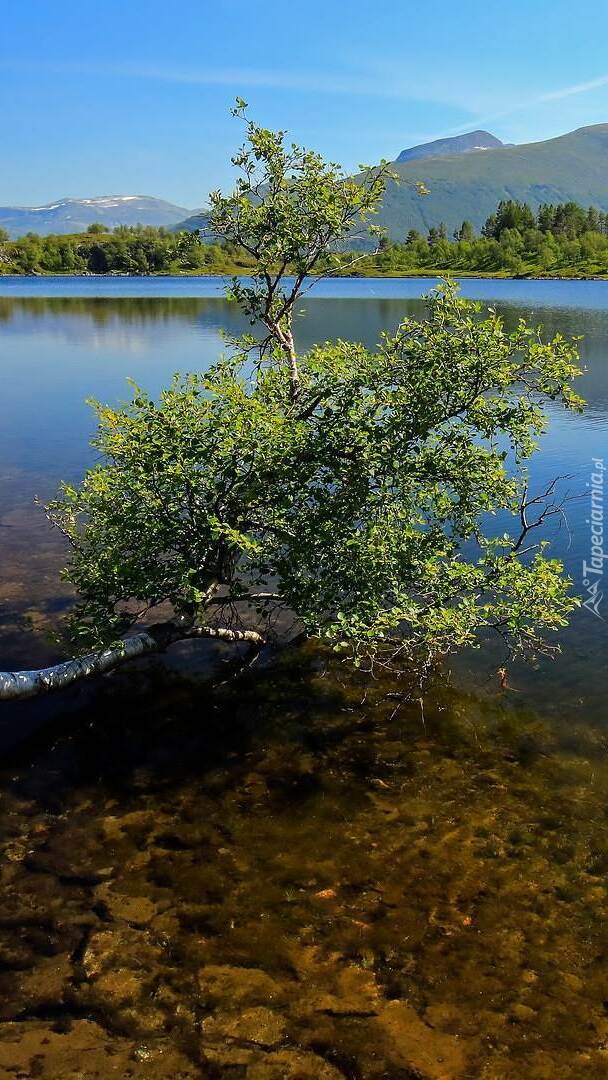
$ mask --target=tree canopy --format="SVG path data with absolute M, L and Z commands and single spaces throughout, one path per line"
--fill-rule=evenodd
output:
M 292 325 L 311 272 L 378 206 L 388 166 L 365 172 L 356 184 L 319 157 L 246 120 L 247 143 L 233 161 L 242 174 L 233 196 L 212 196 L 212 228 L 249 251 L 257 267 L 250 283 L 233 281 L 232 298 L 250 318 L 253 333 L 234 343 L 209 371 L 176 377 L 156 402 L 137 387 L 125 408 L 97 405 L 99 463 L 48 507 L 49 518 L 67 537 L 71 550 L 66 573 L 80 597 L 68 623 L 79 648 L 107 649 L 105 667 L 125 657 L 124 635 L 153 618 L 164 620 L 139 634 L 143 652 L 191 635 L 250 641 L 255 647 L 282 640 L 287 618 L 299 632 L 321 639 L 359 664 L 390 663 L 421 672 L 456 648 L 478 643 L 491 630 L 500 635 L 509 653 L 530 654 L 548 647 L 546 633 L 563 626 L 576 602 L 561 566 L 534 538 L 534 529 L 559 508 L 528 492 L 526 464 L 543 429 L 547 401 L 581 407 L 570 381 L 578 374 L 576 345 L 558 336 L 547 342 L 523 321 L 510 333 L 493 310 L 484 316 L 447 284 L 428 298 L 425 320 L 405 319 L 394 334 L 385 334 L 375 351 L 349 340 L 319 343 L 305 353 L 298 352 Z M 0 674 L 0 694 L 16 696 L 62 684 L 62 675 L 27 680 Z M 513 514 L 514 529 L 496 537 L 487 528 L 488 517 L 502 511 Z M 95 654 L 87 659 L 85 673 L 96 670 Z

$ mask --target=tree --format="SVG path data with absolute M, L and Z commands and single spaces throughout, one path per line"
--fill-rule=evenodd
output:
M 92 235 L 99 235 L 108 232 L 108 228 L 103 224 L 98 222 L 93 223 L 89 224 L 86 230 L 87 234 Z
M 527 229 L 535 227 L 536 221 L 533 212 L 527 204 L 513 200 L 503 200 L 498 204 L 497 211 L 487 219 L 482 229 L 482 235 L 488 238 L 499 240 L 504 230 L 518 230 L 522 232 Z
M 552 232 L 554 223 L 556 207 L 552 204 L 542 204 L 539 208 L 537 218 L 538 229 L 542 232 Z
M 338 165 L 324 162 L 320 155 L 293 144 L 287 146 L 285 131 L 271 132 L 246 119 L 246 103 L 238 99 L 233 114 L 246 120 L 247 142 L 231 160 L 240 173 L 234 193 L 226 199 L 219 191 L 211 192 L 210 232 L 245 251 L 255 262 L 256 270 L 249 285 L 233 277 L 231 293 L 254 327 L 259 322 L 269 334 L 263 345 L 279 349 L 288 361 L 291 399 L 295 401 L 299 391 L 299 371 L 292 329 L 294 307 L 306 279 L 337 246 L 352 236 L 353 230 L 378 208 L 387 178 L 396 178 L 385 161 L 375 168 L 362 167 L 362 180 L 357 182 L 347 178 Z M 283 288 L 288 267 L 295 277 L 289 288 Z
M 558 205 L 555 209 L 555 215 L 552 231 L 557 235 L 562 235 L 567 237 L 573 239 L 582 234 L 585 230 L 587 226 L 587 215 L 583 208 L 571 201 L 566 203 Z
M 454 234 L 454 239 L 457 241 L 472 241 L 474 238 L 474 229 L 472 224 L 469 220 L 464 220 L 459 230 L 456 230 Z
M 287 620 L 293 631 L 321 639 L 357 664 L 395 664 L 421 677 L 442 657 L 494 630 L 513 654 L 548 649 L 543 633 L 562 626 L 575 603 L 561 569 L 530 536 L 559 506 L 528 494 L 525 464 L 543 427 L 546 400 L 580 407 L 569 381 L 577 374 L 575 346 L 558 337 L 546 343 L 522 322 L 509 334 L 494 311 L 484 318 L 449 285 L 430 297 L 425 321 L 407 319 L 373 351 L 347 340 L 317 345 L 305 354 L 297 353 L 291 320 L 312 271 L 381 200 L 386 166 L 366 172 L 357 183 L 346 181 L 338 168 L 247 120 L 248 144 L 234 159 L 243 176 L 232 197 L 213 194 L 212 224 L 217 233 L 245 248 L 257 262 L 252 285 L 233 282 L 232 296 L 262 335 L 245 337 L 208 372 L 179 378 L 155 401 L 137 387 L 129 405 L 119 410 L 97 405 L 99 464 L 87 472 L 80 487 L 67 486 L 46 512 L 71 545 L 67 573 L 80 598 L 68 621 L 73 640 L 97 651 L 44 672 L 0 673 L 0 698 L 23 697 L 60 686 L 188 637 L 220 638 L 258 648 L 283 640 Z M 515 514 L 516 531 L 492 538 L 482 522 L 503 509 Z
M 180 231 L 175 238 L 175 243 L 173 252 L 173 256 L 178 260 L 180 265 L 190 269 L 196 269 L 204 265 L 204 252 L 200 231 L 196 230 L 191 232 L 185 231 Z
M 42 251 L 42 247 L 41 238 L 34 234 L 30 233 L 16 241 L 13 248 L 13 254 L 20 272 L 27 273 L 32 273 L 39 270 Z
M 601 232 L 601 214 L 595 207 L 589 207 L 587 213 L 585 225 L 587 231 Z

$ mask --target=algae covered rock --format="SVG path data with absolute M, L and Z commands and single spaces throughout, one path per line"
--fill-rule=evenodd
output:
M 131 1080 L 200 1080 L 205 1074 L 179 1051 L 165 1042 L 150 1046 L 110 1034 L 97 1024 L 88 1020 L 77 1020 L 65 1030 L 57 1031 L 48 1022 L 36 1021 L 0 1024 L 0 1076 L 35 1080 L 123 1080 L 127 1077 Z
M 202 1022 L 203 1042 L 217 1043 L 225 1040 L 262 1047 L 275 1047 L 281 1043 L 285 1035 L 286 1024 L 282 1017 L 265 1006 L 257 1006 L 235 1014 L 218 1012 Z
M 332 989 L 313 994 L 310 1001 L 316 1011 L 325 1012 L 337 1016 L 372 1016 L 377 1013 L 380 1007 L 380 994 L 373 974 L 361 968 L 350 966 L 338 971 L 332 980 L 333 984 Z
M 462 1042 L 457 1037 L 434 1030 L 422 1021 L 414 1009 L 403 1001 L 392 1001 L 387 1004 L 373 1021 L 383 1037 L 387 1059 L 394 1069 L 409 1069 L 421 1080 L 453 1080 L 464 1075 L 467 1068 L 467 1060 Z
M 69 987 L 73 972 L 69 954 L 62 954 L 43 960 L 30 970 L 20 972 L 15 976 L 10 999 L 3 1003 L 0 1014 L 3 1018 L 9 1019 L 25 1013 L 31 1013 L 43 1008 L 54 1008 L 63 1004 Z
M 152 974 L 163 958 L 163 949 L 154 942 L 146 931 L 125 926 L 117 927 L 100 931 L 92 935 L 83 954 L 82 966 L 86 975 L 90 980 L 96 978 L 105 970 L 114 970 L 118 967 L 131 968 L 138 971 L 146 969 Z
M 247 1072 L 247 1080 L 343 1080 L 344 1075 L 316 1054 L 299 1050 L 281 1050 L 266 1054 L 263 1060 L 251 1065 Z
M 137 926 L 148 925 L 158 912 L 156 906 L 147 896 L 132 896 L 115 891 L 109 883 L 103 883 L 95 889 L 95 897 L 102 905 L 105 911 L 115 920 L 121 920 Z
M 227 1008 L 237 1008 L 254 1005 L 270 1005 L 280 1003 L 284 997 L 283 989 L 274 979 L 260 969 L 222 965 L 207 965 L 198 973 L 198 982 L 204 1002 L 214 1006 L 220 1005 Z

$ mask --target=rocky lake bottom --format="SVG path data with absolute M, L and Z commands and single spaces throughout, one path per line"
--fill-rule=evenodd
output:
M 421 707 L 401 704 L 387 686 L 366 687 L 309 648 L 217 692 L 154 665 L 108 680 L 93 703 L 9 764 L 0 779 L 3 850 L 0 901 L 0 1076 L 89 1080 L 99 1077 L 378 1080 L 602 1077 L 608 1074 L 608 739 L 601 727 L 555 726 L 513 707 L 513 697 L 493 687 L 482 697 L 465 696 L 439 683 Z

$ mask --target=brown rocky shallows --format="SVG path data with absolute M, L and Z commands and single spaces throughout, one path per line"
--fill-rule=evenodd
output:
M 157 738 L 146 714 L 146 738 L 121 789 L 113 775 L 120 747 L 107 747 L 108 771 L 96 770 L 93 782 L 76 781 L 91 755 L 85 734 L 62 793 L 56 756 L 23 773 L 13 772 L 0 793 L 4 861 L 0 867 L 0 937 L 1 1063 L 8 1076 L 74 1077 L 78 1053 L 93 1077 L 106 1075 L 301 1078 L 381 1080 L 411 1075 L 428 1080 L 555 1080 L 606 1075 L 608 978 L 602 959 L 608 946 L 607 839 L 608 776 L 600 736 L 585 735 L 584 754 L 561 753 L 549 728 L 531 723 L 524 737 L 503 719 L 498 739 L 478 708 L 466 702 L 464 726 L 449 702 L 435 717 L 429 705 L 424 732 L 417 714 L 391 725 L 374 712 L 368 724 L 358 710 L 306 716 L 303 728 L 314 735 L 314 753 L 283 736 L 282 714 L 275 732 L 261 728 L 258 742 L 210 757 L 200 717 L 189 731 L 163 721 Z M 169 730 L 171 755 L 180 755 L 183 778 L 167 760 Z

